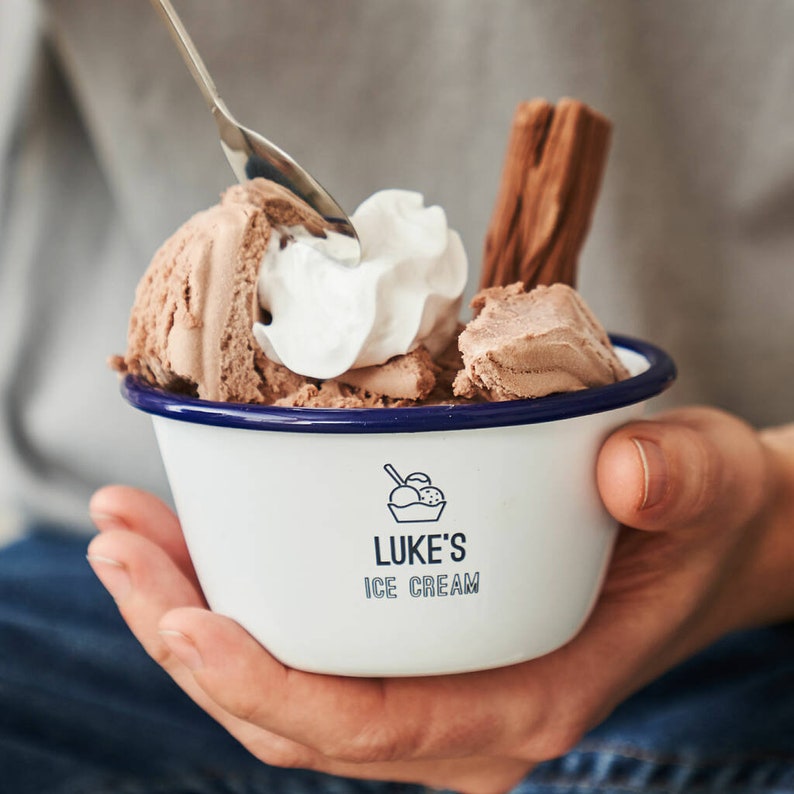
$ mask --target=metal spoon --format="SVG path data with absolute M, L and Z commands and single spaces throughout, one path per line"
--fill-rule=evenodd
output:
M 361 261 L 361 248 L 357 234 L 349 218 L 342 208 L 320 184 L 288 154 L 261 135 L 239 124 L 229 111 L 221 98 L 207 69 L 185 27 L 169 0 L 151 0 L 153 7 L 158 11 L 204 98 L 217 124 L 221 146 L 236 177 L 241 182 L 261 175 L 282 185 L 317 211 L 327 222 L 326 236 L 318 237 L 304 227 L 289 227 L 289 235 L 350 267 L 356 267 Z

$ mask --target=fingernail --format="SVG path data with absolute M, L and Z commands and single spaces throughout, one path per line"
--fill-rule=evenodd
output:
M 632 438 L 639 455 L 644 471 L 644 490 L 640 510 L 648 509 L 659 503 L 664 496 L 668 485 L 668 472 L 667 461 L 661 448 L 656 442 L 645 439 Z
M 132 589 L 131 580 L 126 566 L 116 560 L 98 555 L 88 554 L 86 558 L 100 581 L 117 603 L 124 599 Z
M 90 517 L 95 526 L 101 531 L 108 531 L 118 529 L 129 529 L 128 525 L 124 520 L 117 516 L 112 514 L 92 511 Z
M 162 629 L 159 633 L 173 654 L 187 667 L 192 671 L 200 670 L 203 666 L 203 660 L 197 648 L 190 638 L 178 631 L 174 630 Z

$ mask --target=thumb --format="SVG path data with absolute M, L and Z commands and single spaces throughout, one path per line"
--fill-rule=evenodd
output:
M 743 524 L 760 506 L 766 491 L 766 455 L 755 431 L 739 419 L 719 410 L 708 408 L 686 408 L 658 415 L 653 421 L 635 422 L 622 427 L 607 439 L 599 454 L 597 465 L 597 481 L 602 500 L 610 513 L 621 523 L 634 528 L 648 530 L 673 530 L 695 525 L 715 528 Z

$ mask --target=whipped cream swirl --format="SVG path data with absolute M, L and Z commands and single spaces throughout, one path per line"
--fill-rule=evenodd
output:
M 297 241 L 282 246 L 282 236 L 274 229 L 260 268 L 258 291 L 260 304 L 273 318 L 268 324 L 256 323 L 252 332 L 267 357 L 301 375 L 323 379 L 336 377 L 351 369 L 380 364 L 397 355 L 408 353 L 423 343 L 433 357 L 441 353 L 455 336 L 461 302 L 467 276 L 467 260 L 459 234 L 448 228 L 445 212 L 438 206 L 425 207 L 421 193 L 384 189 L 363 202 L 351 217 L 362 244 L 362 263 L 352 269 Z

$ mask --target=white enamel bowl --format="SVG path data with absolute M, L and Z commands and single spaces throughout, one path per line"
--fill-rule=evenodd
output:
M 214 403 L 172 395 L 127 377 L 122 390 L 129 403 L 151 414 L 175 502 L 198 577 L 211 609 L 234 618 L 283 663 L 302 670 L 357 676 L 406 676 L 464 672 L 518 663 L 559 648 L 579 631 L 595 602 L 617 530 L 598 498 L 594 472 L 597 453 L 605 437 L 620 425 L 641 415 L 646 401 L 669 386 L 676 375 L 673 361 L 654 345 L 625 337 L 612 338 L 633 377 L 617 384 L 534 400 L 483 404 L 386 409 L 298 409 Z

